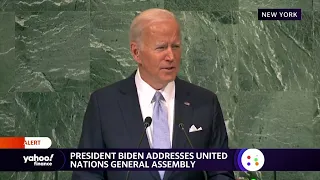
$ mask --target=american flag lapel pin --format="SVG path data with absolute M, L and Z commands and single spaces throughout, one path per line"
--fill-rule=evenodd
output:
M 190 106 L 190 103 L 189 102 L 185 102 L 184 103 L 186 106 Z

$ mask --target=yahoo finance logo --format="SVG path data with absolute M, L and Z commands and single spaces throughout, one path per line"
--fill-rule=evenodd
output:
M 23 159 L 25 164 L 29 162 L 31 162 L 35 165 L 33 166 L 52 166 L 52 161 L 54 154 L 52 154 L 49 156 L 39 156 L 35 154 L 32 156 L 23 156 Z
M 244 171 L 257 171 L 261 169 L 263 167 L 265 160 L 263 153 L 260 150 L 256 149 L 245 149 L 241 151 L 240 152 L 238 156 L 238 165 L 239 165 L 241 170 Z

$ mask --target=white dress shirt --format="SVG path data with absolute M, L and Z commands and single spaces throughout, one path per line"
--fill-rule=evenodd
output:
M 157 90 L 154 89 L 141 78 L 140 74 L 139 69 L 138 69 L 135 76 L 135 82 L 139 99 L 139 102 L 141 111 L 143 118 L 143 122 L 146 117 L 150 116 L 152 118 L 153 113 L 154 101 L 152 104 L 152 99 L 155 94 Z M 174 121 L 173 123 L 174 111 L 174 106 L 175 88 L 175 84 L 173 80 L 172 82 L 168 83 L 167 86 L 160 90 L 159 91 L 163 96 L 165 100 L 164 104 L 167 109 L 168 113 L 168 122 L 170 133 L 170 137 L 171 147 L 172 145 L 173 131 L 173 127 Z M 153 123 L 151 123 L 151 124 L 147 129 L 146 133 L 148 138 L 150 147 L 152 148 Z

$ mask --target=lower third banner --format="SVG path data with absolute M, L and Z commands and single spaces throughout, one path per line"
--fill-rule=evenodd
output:
M 164 150 L 156 149 L 86 149 L 0 149 L 0 171 L 68 171 L 101 170 L 128 170 L 135 171 L 164 170 L 196 170 L 219 171 L 227 170 L 230 171 L 320 171 L 320 149 L 229 149 L 225 150 L 215 149 L 210 150 L 174 149 L 168 149 Z

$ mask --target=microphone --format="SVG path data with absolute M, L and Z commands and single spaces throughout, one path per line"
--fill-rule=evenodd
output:
M 193 150 L 194 148 L 188 135 L 185 130 L 184 125 L 183 123 L 179 123 L 179 126 L 182 130 L 183 131 L 186 138 L 189 144 L 192 148 Z M 205 180 L 209 180 L 208 179 L 206 171 L 202 171 L 204 176 Z
M 146 129 L 150 126 L 152 122 L 152 118 L 148 116 L 148 117 L 145 118 L 144 125 L 144 130 L 140 138 L 140 139 L 137 149 L 139 149 L 141 145 L 143 139 L 146 134 Z M 130 171 L 128 171 L 126 176 L 126 180 L 127 180 L 129 179 Z

